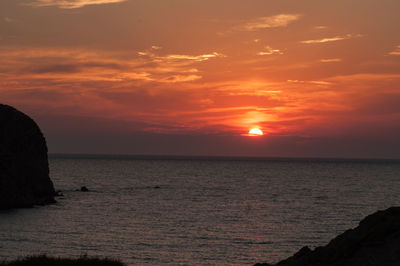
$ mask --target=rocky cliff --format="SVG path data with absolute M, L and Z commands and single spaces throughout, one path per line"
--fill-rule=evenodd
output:
M 41 131 L 35 122 L 31 118 L 12 107 L 0 104 L 0 209 L 4 209 L 20 207 L 29 207 L 35 205 L 41 205 L 55 202 L 54 199 L 54 189 L 53 184 L 49 177 L 49 172 L 46 141 Z
M 351 229 L 331 240 L 329 244 L 323 247 L 317 247 L 314 251 L 305 246 L 298 252 L 289 258 L 276 264 L 276 266 L 371 266 L 400 266 L 400 207 L 393 207 L 383 211 L 379 211 L 363 219 L 355 229 Z M 258 266 L 272 266 L 266 262 L 261 264 L 255 264 Z

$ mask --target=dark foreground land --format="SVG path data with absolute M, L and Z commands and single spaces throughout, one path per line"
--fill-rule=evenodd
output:
M 10 262 L 0 262 L 0 266 L 126 266 L 123 263 L 116 260 L 111 259 L 91 258 L 85 256 L 78 259 L 72 259 L 54 258 L 43 255 L 41 256 L 27 257 L 27 258 Z
M 351 229 L 338 236 L 332 240 L 325 246 L 316 248 L 312 250 L 307 247 L 304 247 L 291 257 L 276 264 L 276 266 L 400 266 L 400 207 L 393 207 L 386 210 L 377 212 L 364 218 L 355 229 Z M 256 266 L 272 266 L 272 264 L 264 263 L 260 263 Z

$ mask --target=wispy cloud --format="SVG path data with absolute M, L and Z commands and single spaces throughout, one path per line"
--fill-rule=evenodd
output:
M 328 79 L 329 81 L 340 82 L 345 82 L 349 85 L 349 82 L 360 83 L 361 80 L 365 84 L 371 84 L 371 82 L 391 82 L 395 80 L 400 80 L 400 74 L 386 73 L 357 73 L 359 74 L 345 75 L 341 75 L 332 77 Z
M 343 60 L 340 58 L 329 58 L 325 59 L 320 59 L 320 62 L 325 63 L 337 62 L 341 62 Z
M 158 80 L 159 82 L 168 83 L 186 82 L 198 80 L 202 78 L 202 76 L 198 75 L 191 74 L 187 75 L 173 75 L 163 78 L 162 78 Z
M 7 23 L 11 23 L 16 21 L 16 20 L 9 17 L 3 17 L 3 21 Z
M 291 23 L 301 18 L 302 15 L 298 14 L 279 14 L 274 16 L 262 17 L 258 18 L 243 24 L 235 27 L 234 29 L 236 30 L 243 31 L 255 31 L 259 30 L 272 28 L 285 27 L 289 25 Z
M 178 61 L 182 62 L 182 64 L 190 64 L 194 62 L 199 62 L 206 61 L 213 58 L 222 57 L 226 57 L 225 55 L 217 52 L 214 52 L 206 54 L 197 55 L 179 54 L 158 55 L 159 51 L 163 48 L 161 47 L 157 46 L 153 46 L 149 49 L 145 51 L 139 51 L 138 54 L 139 56 L 146 57 L 151 59 L 155 62 L 165 62 L 169 61 L 169 62 L 173 61 L 177 62 Z
M 395 50 L 389 53 L 389 55 L 400 55 L 400 45 L 398 45 Z
M 195 56 L 191 55 L 175 54 L 168 55 L 164 57 L 158 57 L 161 58 L 173 60 L 186 60 L 195 61 L 199 62 L 209 60 L 210 58 L 221 57 L 225 57 L 224 55 L 216 52 L 212 52 L 214 53 L 208 54 L 199 55 Z
M 315 80 L 310 81 L 298 80 L 287 80 L 287 82 L 291 83 L 308 84 L 313 84 L 319 86 L 328 86 L 332 84 L 331 82 L 323 81 L 318 81 L 320 80 L 315 81 Z
M 147 62 L 147 64 L 152 64 L 152 67 L 147 70 L 154 74 L 154 76 L 158 76 L 157 81 L 166 83 L 185 82 L 197 80 L 203 77 L 199 74 L 199 70 L 193 66 L 194 64 L 210 60 L 211 59 L 220 57 L 221 58 L 226 56 L 220 53 L 215 52 L 204 54 L 199 55 L 177 54 L 159 55 L 159 51 L 162 47 L 154 46 L 152 48 L 146 51 L 138 52 L 139 57 L 143 60 Z
M 347 34 L 345 35 L 332 37 L 326 38 L 309 40 L 301 41 L 301 43 L 306 44 L 315 44 L 331 42 L 339 41 L 344 40 L 356 38 L 362 37 L 365 35 L 359 34 Z
M 17 75 L 21 80 L 25 79 L 34 82 L 42 80 L 62 82 L 65 83 L 100 82 L 126 83 L 133 82 L 147 82 L 170 83 L 188 82 L 201 79 L 202 75 L 197 68 L 196 64 L 204 64 L 205 61 L 224 56 L 216 52 L 199 55 L 178 54 L 164 55 L 159 55 L 161 47 L 155 46 L 148 50 L 132 54 L 133 53 L 99 51 L 80 49 L 36 49 L 22 48 L 18 49 L 10 48 L 6 48 L 0 49 L 0 60 L 3 64 L 0 68 L 0 77 L 6 82 L 8 73 L 13 76 Z
M 60 8 L 69 9 L 79 8 L 90 5 L 97 5 L 124 2 L 128 0 L 36 0 L 27 4 L 36 7 L 42 7 L 55 6 Z
M 284 53 L 281 50 L 277 49 L 273 49 L 272 47 L 268 46 L 266 46 L 263 51 L 258 52 L 258 55 L 264 56 L 262 55 L 269 55 L 278 54 L 280 55 Z

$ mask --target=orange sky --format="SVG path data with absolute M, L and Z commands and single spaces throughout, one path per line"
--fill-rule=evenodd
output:
M 303 1 L 291 0 L 16 0 L 0 0 L 0 102 L 12 105 L 33 116 L 42 128 L 48 140 L 50 152 L 209 155 L 364 157 L 400 158 L 400 15 L 400 0 L 344 0 L 332 1 L 310 0 Z M 258 126 L 264 131 L 264 136 L 254 138 L 244 137 L 249 129 Z

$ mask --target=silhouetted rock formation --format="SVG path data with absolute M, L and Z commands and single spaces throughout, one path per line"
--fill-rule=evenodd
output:
M 49 177 L 49 172 L 46 141 L 37 124 L 28 116 L 10 106 L 0 104 L 0 209 L 4 209 L 20 207 L 30 207 L 34 205 L 41 205 L 55 202 L 54 197 L 55 192 L 52 182 Z
M 384 211 L 380 211 L 368 216 L 361 221 L 358 227 L 348 230 L 342 234 L 331 240 L 329 244 L 323 247 L 318 247 L 314 250 L 310 250 L 308 247 L 304 247 L 293 256 L 276 264 L 278 266 L 373 266 L 400 266 L 400 207 L 393 207 Z M 271 266 L 271 264 L 263 263 L 265 264 L 255 264 L 258 265 Z

